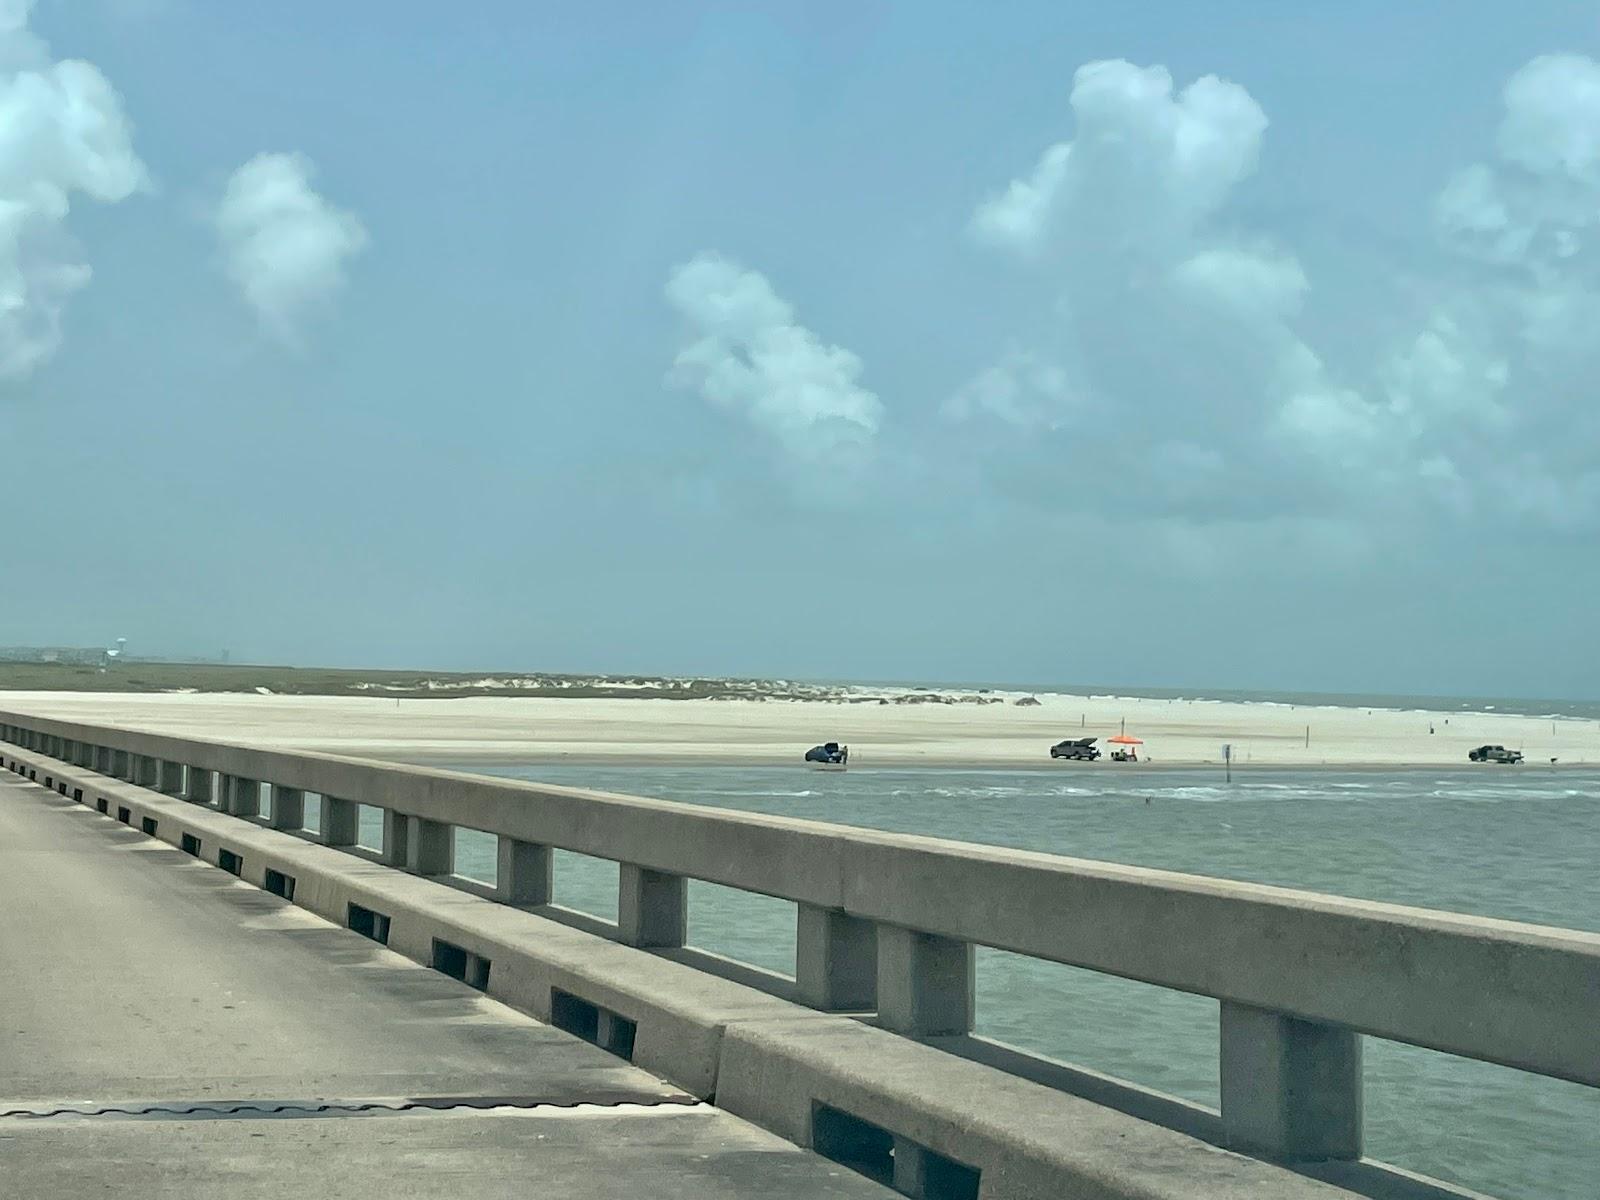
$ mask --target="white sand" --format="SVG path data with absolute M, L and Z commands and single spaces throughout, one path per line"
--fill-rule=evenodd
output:
M 1231 743 L 1240 765 L 1467 765 L 1468 749 L 1487 742 L 1523 750 L 1530 763 L 1600 764 L 1600 722 L 1474 713 L 1446 713 L 1039 694 L 1040 706 L 1016 706 L 1016 694 L 1003 694 L 1006 703 L 889 705 L 804 701 L 518 698 L 395 699 L 224 694 L 137 694 L 0 692 L 0 709 L 232 741 L 406 760 L 462 763 L 553 760 L 662 762 L 797 763 L 806 747 L 830 739 L 850 744 L 852 766 L 915 765 L 1051 766 L 1047 747 L 1065 737 L 1116 735 L 1125 719 L 1127 732 L 1146 740 L 1140 751 L 1157 766 L 1219 762 L 1223 743 Z M 1057 770 L 1100 769 L 1079 763 L 1059 763 Z

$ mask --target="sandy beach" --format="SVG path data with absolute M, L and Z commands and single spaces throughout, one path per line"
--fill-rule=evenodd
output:
M 1593 721 L 1493 714 L 993 692 L 944 691 L 935 702 L 899 703 L 842 699 L 694 700 L 471 696 L 445 699 L 235 694 L 0 692 L 0 709 L 184 735 L 406 761 L 465 764 L 551 761 L 668 763 L 793 764 L 811 744 L 833 739 L 851 745 L 851 766 L 1036 766 L 1060 770 L 1112 770 L 1217 763 L 1227 742 L 1238 766 L 1468 766 L 1467 751 L 1486 742 L 1521 750 L 1534 765 L 1600 764 L 1600 725 Z M 1144 740 L 1142 766 L 1050 762 L 1047 748 L 1062 738 L 1115 736 L 1122 728 Z

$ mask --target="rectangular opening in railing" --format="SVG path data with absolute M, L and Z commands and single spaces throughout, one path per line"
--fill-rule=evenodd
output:
M 637 1022 L 561 989 L 551 989 L 551 1024 L 620 1057 L 631 1061 L 637 1034 Z
M 432 966 L 435 970 L 459 980 L 480 991 L 487 990 L 491 967 L 491 960 L 445 940 L 436 938 L 431 943 Z
M 923 1200 L 978 1200 L 981 1174 L 977 1169 L 945 1156 L 850 1113 L 819 1102 L 812 1103 L 811 1142 L 817 1153 L 880 1183 Z
M 384 809 L 375 806 L 364 804 L 357 804 L 357 845 L 364 849 L 379 853 L 385 849 L 384 826 Z
M 688 941 L 691 946 L 793 979 L 796 971 L 796 904 L 789 901 L 692 879 L 688 883 Z
M 465 828 L 458 828 L 455 832 L 454 857 L 454 870 L 457 875 L 489 886 L 498 886 L 497 858 L 499 838 L 495 835 Z
M 389 915 L 377 912 L 350 901 L 347 907 L 347 924 L 350 929 L 381 944 L 387 945 L 390 931 L 391 919 Z
M 616 862 L 558 849 L 552 853 L 553 902 L 557 905 L 608 923 L 615 923 L 617 919 L 619 868 Z

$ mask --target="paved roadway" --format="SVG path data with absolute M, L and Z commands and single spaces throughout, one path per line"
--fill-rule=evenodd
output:
M 646 1073 L 86 808 L 6 773 L 0 777 L 0 1193 L 18 1200 L 71 1200 L 99 1196 L 193 1200 L 336 1196 L 346 1200 L 649 1196 L 653 1198 L 814 1197 L 882 1200 L 892 1192 L 691 1098 Z

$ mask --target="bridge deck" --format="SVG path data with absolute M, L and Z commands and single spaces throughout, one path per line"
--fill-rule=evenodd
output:
M 585 1196 L 882 1198 L 894 1193 L 727 1115 L 578 1039 L 540 1023 L 45 789 L 0 777 L 0 1173 L 7 1195 L 54 1200 L 109 1194 L 182 1200 L 326 1195 L 344 1198 Z

